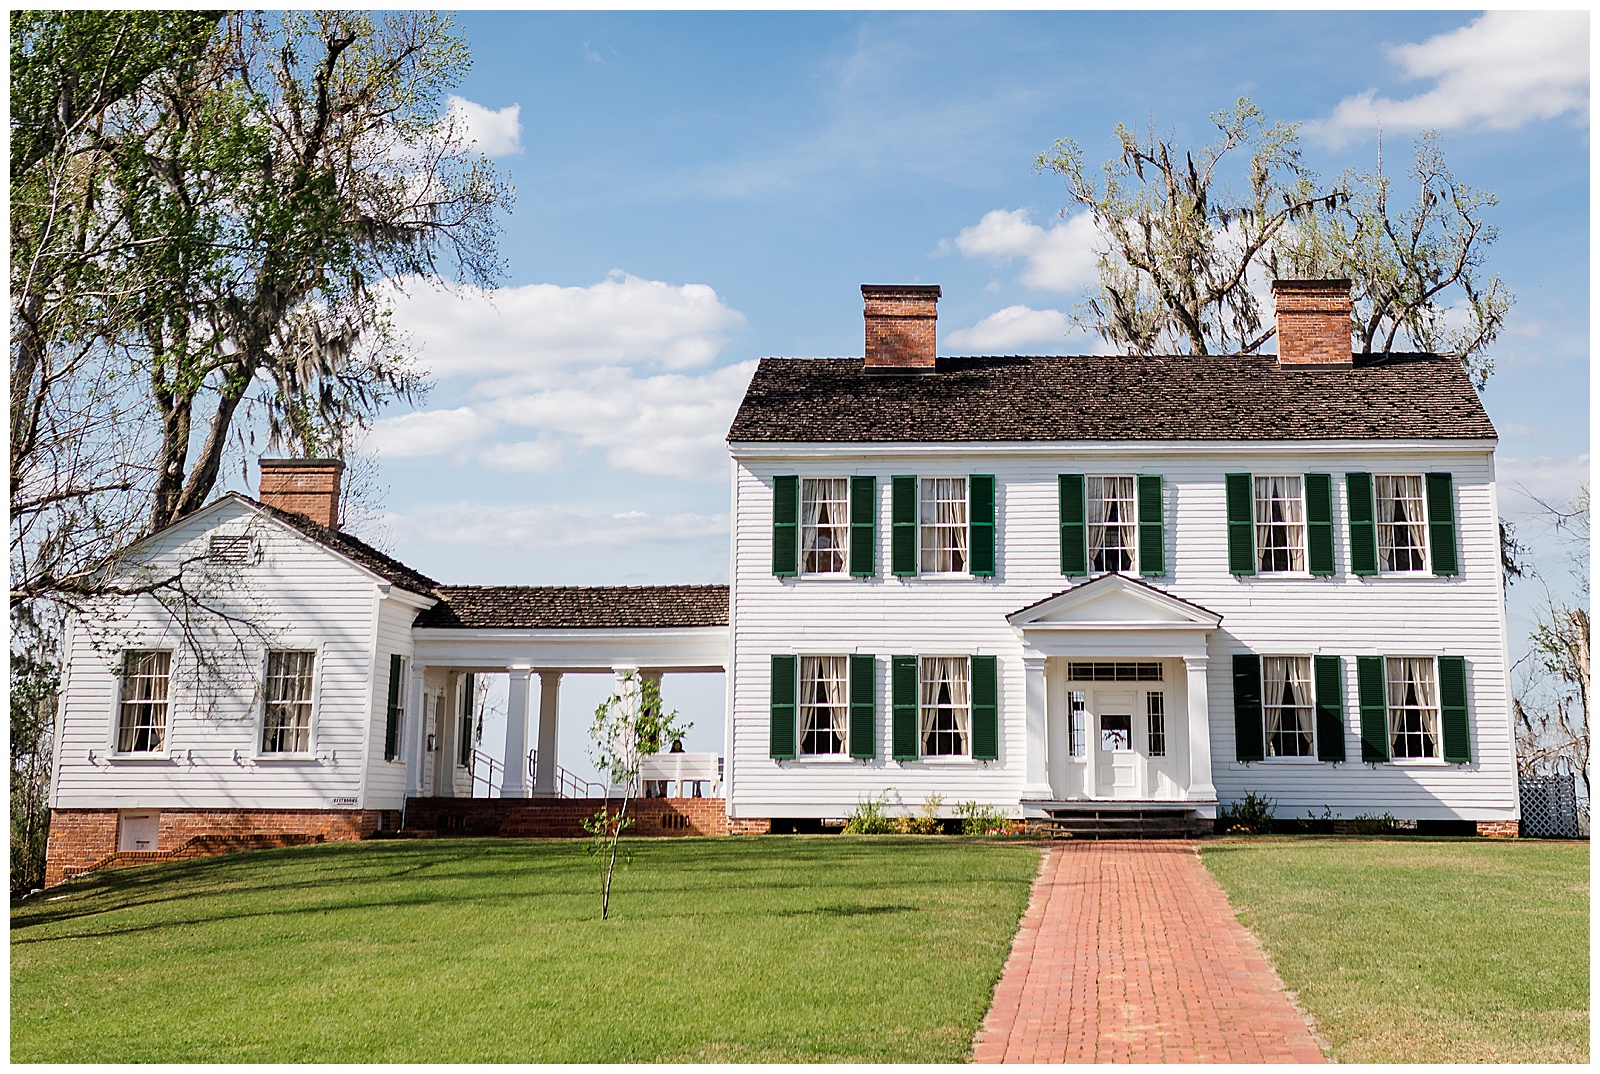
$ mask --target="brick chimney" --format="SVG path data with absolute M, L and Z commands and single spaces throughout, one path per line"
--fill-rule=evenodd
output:
M 1350 279 L 1324 280 L 1274 280 L 1271 287 L 1275 302 L 1279 367 L 1300 369 L 1331 368 L 1347 369 L 1352 366 Z
M 338 460 L 316 459 L 273 459 L 261 458 L 259 462 L 261 473 L 259 498 L 262 503 L 283 510 L 302 514 L 323 525 L 335 529 L 339 528 L 339 507 L 343 462 Z
M 938 285 L 862 285 L 865 323 L 865 368 L 870 370 L 931 372 L 935 369 L 937 304 L 941 291 Z

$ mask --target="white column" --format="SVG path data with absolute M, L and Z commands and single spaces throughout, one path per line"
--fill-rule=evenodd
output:
M 559 795 L 556 779 L 557 766 L 559 689 L 562 673 L 555 671 L 540 671 L 540 699 L 537 741 L 537 758 L 533 791 L 534 797 L 555 797 Z
M 1052 799 L 1060 800 L 1068 796 L 1068 774 L 1067 761 L 1070 751 L 1068 724 L 1069 703 L 1063 673 L 1050 677 L 1047 671 L 1046 760 Z
M 410 667 L 410 680 L 408 686 L 403 747 L 406 767 L 406 797 L 420 797 L 423 783 L 423 765 L 426 755 L 424 708 L 426 666 L 412 660 Z
M 501 798 L 521 798 L 526 796 L 524 784 L 527 762 L 526 738 L 532 670 L 526 667 L 509 668 L 509 684 L 506 733 Z
M 1213 800 L 1217 797 L 1212 777 L 1207 669 L 1209 660 L 1204 656 L 1184 658 L 1187 674 L 1189 769 L 1189 784 L 1186 792 L 1190 799 Z
M 1023 658 L 1025 685 L 1025 718 L 1024 767 L 1025 781 L 1021 796 L 1025 798 L 1048 799 L 1052 797 L 1047 768 L 1047 735 L 1048 701 L 1045 670 L 1046 660 L 1043 656 L 1027 656 Z
M 458 694 L 459 673 L 452 671 L 447 674 L 444 696 L 436 722 L 437 743 L 433 763 L 433 795 L 437 797 L 454 797 L 454 767 L 461 700 Z

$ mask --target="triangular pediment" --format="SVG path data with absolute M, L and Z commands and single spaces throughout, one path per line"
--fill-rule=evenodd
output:
M 1008 622 L 1019 628 L 1117 625 L 1122 627 L 1183 628 L 1212 629 L 1220 623 L 1221 615 L 1127 576 L 1112 574 L 1089 581 L 1035 603 L 1008 616 Z

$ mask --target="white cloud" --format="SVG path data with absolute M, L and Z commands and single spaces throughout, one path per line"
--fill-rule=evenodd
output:
M 562 445 L 552 439 L 541 438 L 536 440 L 493 444 L 481 451 L 478 456 L 486 465 L 501 471 L 550 473 L 560 469 L 563 459 Z
M 476 144 L 478 151 L 489 157 L 501 157 L 521 154 L 523 150 L 521 141 L 520 104 L 512 104 L 496 111 L 461 97 L 452 94 L 448 98 L 446 117 L 463 130 L 468 140 Z
M 395 532 L 406 532 L 409 541 L 488 548 L 512 548 L 531 553 L 549 549 L 629 548 L 666 543 L 684 543 L 725 536 L 728 532 L 727 514 L 651 514 L 637 510 L 605 515 L 584 515 L 543 506 L 510 506 L 462 503 L 431 505 L 414 511 L 386 514 L 382 521 Z
M 1043 290 L 1070 292 L 1098 283 L 1096 244 L 1097 234 L 1091 217 L 1084 212 L 1046 229 L 1032 223 L 1027 209 L 990 211 L 975 225 L 961 230 L 955 241 L 957 248 L 967 257 L 982 257 L 994 263 L 1006 263 L 1020 257 L 1027 261 L 1018 278 L 1024 285 Z
M 1580 485 L 1590 480 L 1590 455 L 1586 453 L 1577 456 L 1501 457 L 1496 459 L 1496 476 L 1501 498 L 1501 512 L 1514 520 L 1531 519 L 1543 510 L 1533 498 L 1553 506 L 1565 506 L 1577 493 Z
M 397 458 L 418 457 L 462 452 L 480 440 L 488 430 L 487 424 L 469 406 L 448 410 L 414 412 L 377 420 L 366 435 L 365 448 L 383 456 Z
M 488 290 L 464 286 L 440 288 L 421 286 L 410 280 L 395 301 L 395 323 L 423 346 L 425 363 L 438 378 L 490 373 L 535 375 L 558 368 L 647 363 L 674 371 L 710 364 L 725 344 L 729 333 L 746 327 L 745 316 L 725 305 L 712 287 L 702 284 L 672 285 L 615 271 L 606 279 L 587 287 L 536 284 Z
M 1418 42 L 1391 47 L 1388 51 L 1408 79 L 1433 79 L 1433 88 L 1400 101 L 1380 96 L 1373 88 L 1339 102 L 1330 117 L 1305 124 L 1305 133 L 1336 147 L 1375 133 L 1380 123 L 1386 131 L 1410 133 L 1428 129 L 1482 128 L 1510 129 L 1587 107 L 1589 78 L 1589 16 L 1587 11 L 1489 11 L 1462 28 Z
M 960 329 L 949 334 L 947 341 L 951 348 L 969 353 L 994 354 L 1015 353 L 1025 344 L 1047 342 L 1059 346 L 1074 327 L 1067 314 L 1057 310 L 1036 310 L 1023 305 L 1013 305 L 995 312 L 971 327 Z

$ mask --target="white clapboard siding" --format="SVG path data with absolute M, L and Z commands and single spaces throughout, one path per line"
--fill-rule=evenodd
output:
M 405 750 L 411 745 L 404 740 L 410 724 L 408 712 L 401 715 L 400 753 L 391 761 L 384 757 L 390 660 L 391 655 L 399 654 L 409 662 L 401 682 L 400 702 L 403 708 L 407 703 L 410 673 L 409 663 L 413 650 L 411 627 L 418 610 L 414 603 L 402 602 L 394 590 L 391 595 L 379 602 L 377 609 L 376 641 L 373 664 L 370 719 L 370 747 L 367 759 L 366 789 L 363 798 L 365 807 L 377 809 L 401 809 L 404 803 L 406 784 Z
M 1214 784 L 1224 803 L 1252 790 L 1277 799 L 1282 815 L 1330 806 L 1337 816 L 1388 810 L 1400 817 L 1488 819 L 1515 814 L 1515 783 L 1492 453 L 1482 444 L 1373 444 L 1316 442 L 1303 445 L 1118 446 L 1114 449 L 1048 452 L 1000 445 L 929 448 L 895 444 L 893 458 L 864 445 L 807 446 L 793 458 L 735 456 L 729 805 L 735 816 L 842 816 L 870 794 L 913 806 L 938 793 L 948 807 L 967 799 L 1014 808 L 1025 778 L 1022 643 L 1005 616 L 1081 581 L 1060 574 L 1057 476 L 1064 473 L 1155 473 L 1164 476 L 1167 575 L 1143 580 L 1223 616 L 1209 643 L 1209 699 Z M 1246 651 L 1268 654 L 1337 654 L 1346 658 L 1346 755 L 1345 765 L 1235 762 L 1231 655 Z M 1354 656 L 1363 654 L 1426 655 L 1459 654 L 1467 661 L 1472 755 L 1470 766 L 1367 764 L 1360 763 Z M 996 654 L 1000 659 L 1000 761 L 889 762 L 888 655 Z M 853 653 L 878 655 L 879 761 L 773 761 L 768 755 L 770 655 Z M 1380 473 L 1450 472 L 1453 476 L 1460 574 L 1452 578 L 1356 577 L 1349 573 L 1344 474 L 1353 471 Z M 1235 577 L 1227 569 L 1224 474 L 1332 474 L 1337 572 L 1333 578 Z M 874 475 L 878 487 L 877 572 L 873 579 L 777 579 L 771 572 L 772 478 L 780 473 L 808 476 Z M 997 577 L 983 579 L 897 578 L 890 574 L 890 477 L 957 475 L 995 474 Z M 1169 701 L 1168 726 L 1185 711 Z
M 261 552 L 258 561 L 234 568 L 218 579 L 208 602 L 250 624 L 234 630 L 217 618 L 196 618 L 202 648 L 227 671 L 221 678 L 201 673 L 165 611 L 145 596 L 113 620 L 74 624 L 62 707 L 59 773 L 54 802 L 57 807 L 328 808 L 361 804 L 366 741 L 373 712 L 373 645 L 379 583 L 372 575 L 289 528 L 236 501 L 225 500 L 151 539 L 145 550 L 155 569 L 184 557 L 204 556 L 212 533 L 253 535 Z M 167 749 L 163 758 L 113 758 L 121 652 L 129 647 L 174 649 L 169 701 Z M 268 648 L 309 649 L 317 653 L 311 751 L 304 759 L 276 759 L 260 756 L 262 705 L 260 693 Z

